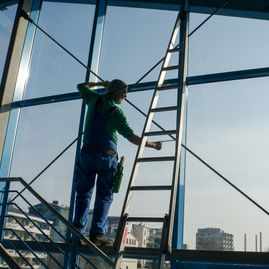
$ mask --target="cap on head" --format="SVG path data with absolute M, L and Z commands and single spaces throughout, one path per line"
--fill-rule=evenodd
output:
M 108 92 L 113 93 L 118 93 L 123 92 L 128 90 L 128 87 L 124 81 L 117 79 L 115 79 L 111 81 L 107 87 Z

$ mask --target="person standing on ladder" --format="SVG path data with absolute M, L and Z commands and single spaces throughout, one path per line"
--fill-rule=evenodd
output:
M 117 132 L 134 144 L 140 145 L 142 138 L 136 135 L 130 127 L 123 112 L 117 105 L 121 103 L 126 98 L 128 87 L 122 80 L 115 79 L 110 82 L 92 82 L 80 83 L 77 86 L 82 98 L 86 103 L 88 108 L 86 117 L 85 128 L 83 143 L 78 162 L 76 166 L 76 193 L 75 214 L 73 222 L 74 226 L 84 234 L 88 220 L 89 210 L 89 206 L 93 191 L 96 181 L 96 195 L 92 221 L 89 238 L 93 243 L 99 246 L 106 245 L 112 245 L 113 241 L 104 236 L 109 209 L 113 199 L 113 192 L 114 178 L 117 167 Z M 152 142 L 146 141 L 146 147 L 152 148 L 158 150 L 162 149 L 162 144 L 160 141 Z M 107 93 L 102 95 L 91 89 L 97 86 L 102 86 L 107 88 Z

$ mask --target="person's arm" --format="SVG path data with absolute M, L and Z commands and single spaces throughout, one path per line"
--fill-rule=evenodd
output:
M 88 82 L 80 83 L 77 85 L 77 89 L 81 92 L 86 89 L 90 89 L 94 87 L 99 86 L 107 87 L 109 83 L 108 81 L 103 81 L 105 82 Z
M 144 146 L 151 148 L 155 148 L 153 149 L 160 150 L 162 147 L 162 143 L 159 141 L 152 142 L 148 141 L 146 141 L 146 145 Z M 134 134 L 132 135 L 131 136 L 127 138 L 130 142 L 136 145 L 140 145 L 142 138 Z

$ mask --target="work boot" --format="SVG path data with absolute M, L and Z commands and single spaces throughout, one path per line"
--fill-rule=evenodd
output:
M 113 246 L 113 240 L 110 239 L 103 236 L 90 236 L 90 238 L 89 238 L 91 242 L 97 246 Z

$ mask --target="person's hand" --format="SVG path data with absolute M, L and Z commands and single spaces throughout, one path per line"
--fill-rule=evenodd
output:
M 110 81 L 107 80 L 103 82 L 103 86 L 106 88 L 109 86 L 110 82 Z
M 162 146 L 162 142 L 158 141 L 154 142 L 155 144 L 155 149 L 157 150 L 161 150 Z

